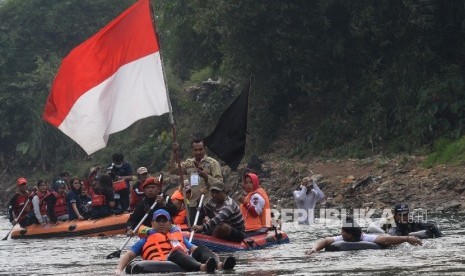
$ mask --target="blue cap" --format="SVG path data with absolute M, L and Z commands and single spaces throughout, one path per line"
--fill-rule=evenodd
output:
M 159 209 L 155 211 L 153 215 L 153 219 L 151 220 L 155 221 L 158 216 L 164 216 L 169 220 L 171 220 L 171 216 L 170 215 L 166 210 L 162 209 Z

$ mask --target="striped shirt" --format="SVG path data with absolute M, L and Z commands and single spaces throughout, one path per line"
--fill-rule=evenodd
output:
M 243 218 L 240 209 L 238 205 L 232 198 L 228 196 L 223 204 L 218 206 L 213 200 L 209 200 L 204 207 L 205 215 L 212 219 L 203 224 L 203 228 L 206 233 L 211 233 L 215 227 L 222 223 L 226 223 L 232 227 L 242 231 L 244 231 L 245 227 Z

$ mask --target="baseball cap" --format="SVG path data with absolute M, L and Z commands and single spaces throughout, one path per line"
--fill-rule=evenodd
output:
M 223 182 L 221 180 L 217 179 L 215 179 L 211 186 L 210 190 L 224 191 L 225 190 L 225 186 Z
M 396 214 L 400 214 L 409 213 L 409 206 L 406 204 L 397 204 L 394 208 L 394 213 Z
M 146 167 L 139 167 L 137 170 L 137 174 L 140 175 L 146 173 L 148 173 L 148 171 Z
M 161 209 L 159 209 L 155 211 L 153 215 L 153 219 L 152 219 L 153 221 L 156 220 L 157 217 L 162 216 L 166 217 L 169 220 L 171 220 L 171 217 L 167 210 Z

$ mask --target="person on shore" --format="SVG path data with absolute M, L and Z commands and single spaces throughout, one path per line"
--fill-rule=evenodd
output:
M 263 232 L 259 230 L 265 229 L 266 232 L 271 226 L 271 215 L 270 204 L 268 196 L 264 189 L 260 186 L 260 182 L 259 178 L 256 174 L 252 173 L 246 173 L 243 178 L 243 186 L 244 190 L 247 194 L 243 199 L 240 208 L 242 215 L 244 219 L 245 226 L 245 230 L 248 236 L 256 234 L 255 232 Z
M 427 237 L 436 238 L 444 236 L 437 226 L 437 225 L 432 222 L 428 222 L 414 221 L 411 219 L 409 217 L 410 210 L 408 204 L 396 204 L 393 210 L 395 226 L 390 228 L 387 233 L 393 236 L 406 236 L 419 231 L 426 230 Z
M 142 200 L 144 196 L 144 192 L 142 188 L 141 187 L 145 181 L 149 176 L 149 175 L 148 171 L 146 167 L 139 167 L 136 172 L 137 174 L 136 179 L 131 188 L 130 209 L 128 210 L 134 210 L 135 206 Z
M 107 173 L 115 177 L 114 181 L 122 180 L 124 179 L 125 186 L 120 189 L 115 190 L 115 208 L 119 209 L 121 212 L 125 212 L 129 209 L 130 205 L 130 191 L 129 186 L 130 188 L 129 181 L 133 181 L 132 169 L 131 165 L 124 159 L 124 155 L 121 153 L 114 153 L 112 156 L 112 162 L 107 169 Z
M 69 220 L 82 220 L 90 218 L 91 214 L 90 206 L 89 208 L 86 203 L 92 199 L 89 197 L 82 197 L 82 184 L 79 178 L 75 177 L 71 181 L 71 188 L 67 195 L 67 209 L 69 217 Z
M 340 235 L 333 237 L 327 237 L 319 240 L 315 242 L 311 249 L 306 251 L 305 254 L 310 255 L 319 251 L 325 248 L 333 243 L 341 241 L 352 242 L 358 242 L 362 241 L 375 243 L 380 245 L 387 246 L 395 245 L 407 242 L 413 245 L 422 245 L 421 240 L 416 237 L 412 236 L 406 236 L 400 237 L 396 236 L 382 235 L 367 234 L 363 233 L 361 228 L 358 225 L 352 218 L 348 217 L 342 227 Z
M 181 163 L 182 173 L 188 175 L 190 190 L 189 188 L 190 197 L 185 199 L 189 201 L 188 211 L 189 221 L 193 224 L 199 201 L 202 193 L 209 190 L 211 184 L 214 179 L 223 180 L 220 163 L 213 158 L 206 155 L 206 153 L 203 140 L 199 139 L 194 139 L 191 143 L 193 157 L 188 159 Z M 178 168 L 174 161 L 174 156 L 172 156 L 169 167 L 171 174 L 179 174 Z M 178 155 L 179 145 L 175 143 L 173 146 L 173 153 Z M 205 195 L 205 200 L 208 200 L 208 195 Z
M 30 194 L 27 189 L 27 179 L 23 177 L 19 177 L 16 182 L 17 188 L 16 192 L 10 200 L 7 206 L 7 212 L 9 220 L 15 226 L 18 222 L 21 227 L 25 227 L 34 223 L 32 220 L 28 219 L 27 214 L 31 211 L 32 205 L 31 201 L 29 200 Z
M 127 235 L 134 236 L 135 234 L 133 230 L 139 223 L 150 209 L 156 200 L 157 203 L 154 210 L 150 211 L 146 219 L 144 220 L 143 225 L 150 227 L 152 223 L 152 216 L 155 211 L 162 208 L 169 210 L 171 215 L 175 215 L 177 211 L 176 207 L 171 203 L 166 203 L 162 195 L 160 194 L 162 189 L 162 184 L 158 178 L 148 177 L 144 182 L 141 188 L 144 192 L 144 197 L 136 206 L 133 213 L 130 216 L 126 224 L 127 225 L 126 230 Z
M 92 219 L 103 218 L 114 214 L 113 210 L 115 206 L 114 191 L 113 192 L 112 180 L 111 176 L 107 174 L 103 174 L 96 178 L 98 181 L 94 189 L 94 194 L 92 195 L 91 202 L 92 209 L 91 214 Z
M 314 209 L 317 202 L 323 200 L 324 194 L 320 189 L 315 181 L 313 181 L 312 177 L 308 176 L 303 178 L 298 189 L 293 192 L 293 196 L 296 203 L 296 206 L 300 213 L 304 215 L 298 217 L 298 224 L 314 224 Z
M 243 218 L 239 206 L 232 198 L 228 196 L 227 191 L 223 182 L 217 179 L 215 179 L 210 189 L 211 198 L 200 211 L 199 221 L 204 222 L 200 225 L 192 225 L 192 231 L 193 231 L 235 242 L 240 242 L 244 240 L 245 236 L 245 227 Z
M 230 270 L 234 268 L 236 261 L 234 257 L 229 257 L 222 263 L 218 256 L 205 246 L 196 246 L 189 242 L 183 235 L 179 227 L 171 224 L 171 217 L 168 211 L 164 209 L 159 209 L 153 213 L 152 222 L 152 229 L 147 230 L 147 236 L 142 238 L 138 241 L 127 251 L 120 258 L 115 274 L 119 275 L 131 260 L 140 255 L 143 260 L 166 261 L 170 261 L 176 264 L 188 272 L 195 271 L 202 271 L 211 273 L 218 269 Z

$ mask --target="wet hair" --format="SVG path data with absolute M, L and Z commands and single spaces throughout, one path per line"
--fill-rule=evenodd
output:
M 361 240 L 362 230 L 356 222 L 352 217 L 346 217 L 344 223 L 344 216 L 342 219 L 343 223 L 343 225 L 342 230 L 352 235 L 352 239 L 348 241 L 354 242 L 352 241 L 359 241 Z

